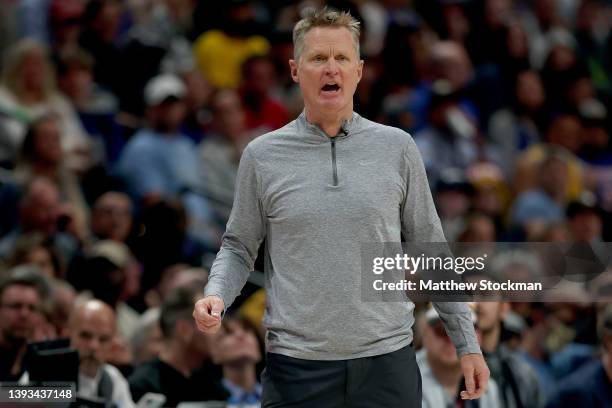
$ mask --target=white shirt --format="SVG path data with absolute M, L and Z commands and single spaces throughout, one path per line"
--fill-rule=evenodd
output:
M 135 407 L 129 388 L 128 382 L 116 367 L 108 364 L 105 364 L 98 372 L 94 378 L 79 373 L 79 387 L 77 395 L 86 398 L 99 398 L 97 394 L 98 385 L 101 377 L 101 370 L 104 369 L 109 376 L 113 384 L 112 401 L 118 408 L 131 408 Z

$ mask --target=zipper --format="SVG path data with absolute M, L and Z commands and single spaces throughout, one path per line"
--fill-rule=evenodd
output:
M 330 138 L 331 140 L 331 149 L 332 161 L 333 181 L 333 186 L 338 186 L 337 163 L 336 165 L 336 143 L 335 138 Z

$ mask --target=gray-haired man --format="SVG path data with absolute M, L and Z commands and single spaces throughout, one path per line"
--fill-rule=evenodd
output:
M 359 58 L 359 23 L 348 14 L 324 10 L 312 14 L 299 22 L 294 29 L 294 59 L 289 61 L 292 77 L 300 85 L 305 105 L 304 113 L 285 127 L 260 137 L 249 144 L 243 153 L 238 174 L 234 204 L 221 249 L 213 266 L 204 298 L 196 304 L 194 316 L 200 329 L 207 332 L 218 331 L 222 312 L 238 295 L 252 268 L 259 244 L 266 236 L 266 272 L 267 306 L 264 321 L 266 328 L 267 367 L 262 377 L 264 407 L 408 407 L 421 405 L 421 379 L 411 345 L 414 304 L 410 303 L 366 303 L 361 300 L 360 245 L 367 242 L 400 242 L 402 234 L 409 241 L 436 242 L 445 240 L 431 196 L 422 162 L 412 138 L 403 131 L 374 123 L 353 112 L 353 96 L 362 74 L 363 62 Z M 465 398 L 478 398 L 483 392 L 490 374 L 481 355 L 466 304 L 441 303 L 436 305 L 456 346 L 466 378 Z

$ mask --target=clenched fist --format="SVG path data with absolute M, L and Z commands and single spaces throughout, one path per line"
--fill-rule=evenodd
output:
M 211 296 L 207 296 L 197 301 L 194 308 L 193 316 L 196 322 L 198 329 L 203 332 L 209 334 L 213 334 L 217 332 L 221 325 L 221 315 L 225 307 L 223 300 L 218 296 L 213 295 Z

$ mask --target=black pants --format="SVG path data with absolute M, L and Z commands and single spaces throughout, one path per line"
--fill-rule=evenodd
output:
M 421 376 L 416 361 L 414 351 L 410 345 L 397 351 L 379 356 L 337 361 L 318 361 L 298 359 L 278 354 L 267 353 L 267 366 L 262 374 L 263 393 L 262 408 L 294 407 L 299 408 L 338 408 L 342 407 L 359 408 L 420 408 L 422 404 Z

